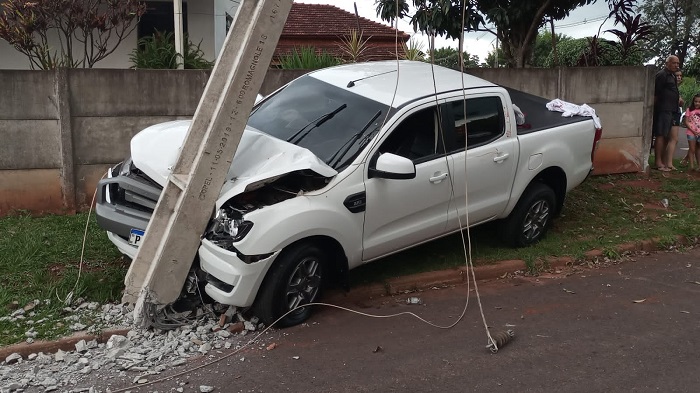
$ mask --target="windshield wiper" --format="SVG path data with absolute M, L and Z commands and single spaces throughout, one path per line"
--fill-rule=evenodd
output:
M 381 115 L 382 111 L 380 109 L 366 124 L 360 131 L 352 135 L 350 139 L 341 146 L 338 151 L 331 156 L 326 163 L 332 167 L 335 167 L 349 150 L 356 141 L 367 131 L 375 120 Z M 337 157 L 338 156 L 336 160 L 333 164 L 329 164 Z
M 347 104 L 343 104 L 334 110 L 321 116 L 307 124 L 287 139 L 287 142 L 297 144 L 313 130 L 332 118 L 347 107 Z M 291 141 L 300 134 L 312 124 L 314 126 L 310 128 L 294 142 Z

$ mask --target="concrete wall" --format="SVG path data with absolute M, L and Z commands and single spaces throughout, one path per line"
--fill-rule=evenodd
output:
M 192 117 L 209 76 L 208 71 L 190 70 L 120 70 L 62 69 L 54 71 L 18 71 L 0 70 L 0 152 L 0 216 L 14 209 L 52 212 L 73 211 L 89 205 L 97 182 L 109 167 L 128 156 L 130 138 L 146 126 L 166 121 Z M 614 173 L 642 171 L 646 169 L 650 141 L 653 69 L 641 67 L 615 68 L 549 69 L 474 69 L 469 72 L 494 82 L 549 98 L 559 98 L 579 104 L 586 103 L 594 107 L 602 118 L 604 133 L 595 161 L 596 173 Z M 269 70 L 260 93 L 266 95 L 305 72 L 299 71 Z
M 165 121 L 188 118 L 194 114 L 209 77 L 209 71 L 193 70 L 125 70 L 61 69 L 53 71 L 0 70 L 0 141 L 0 216 L 12 210 L 23 209 L 39 212 L 52 212 L 73 211 L 90 204 L 97 182 L 105 173 L 107 168 L 128 156 L 130 138 L 143 128 Z M 261 94 L 268 94 L 295 77 L 302 75 L 303 71 L 289 72 L 270 70 L 261 90 Z

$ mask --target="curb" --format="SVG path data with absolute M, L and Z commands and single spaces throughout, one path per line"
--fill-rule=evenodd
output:
M 75 350 L 75 344 L 82 340 L 88 341 L 97 340 L 98 343 L 106 343 L 112 335 L 125 335 L 131 330 L 127 328 L 116 329 L 106 330 L 98 334 L 77 333 L 68 337 L 61 338 L 55 341 L 37 341 L 30 344 L 24 343 L 14 344 L 6 347 L 0 348 L 0 361 L 4 361 L 8 356 L 14 353 L 19 353 L 25 360 L 29 354 L 42 352 L 45 354 L 50 354 L 55 353 L 60 350 L 65 351 L 70 351 Z
M 359 286 L 348 291 L 336 290 L 328 292 L 324 297 L 324 302 L 331 303 L 355 303 L 374 298 L 442 286 L 453 285 L 458 285 L 466 282 L 468 269 L 465 265 L 464 267 L 414 274 L 390 279 L 384 282 Z M 75 344 L 82 340 L 88 341 L 96 340 L 100 343 L 105 343 L 113 335 L 125 335 L 131 330 L 127 328 L 104 330 L 99 334 L 78 333 L 55 341 L 38 341 L 31 344 L 24 343 L 14 344 L 0 349 L 0 362 L 4 361 L 6 357 L 14 353 L 19 353 L 24 358 L 33 353 L 54 353 L 59 350 L 70 351 L 75 350 Z M 473 267 L 476 279 L 481 281 L 497 279 L 508 273 L 529 270 L 525 260 L 505 260 L 493 264 Z M 615 247 L 614 251 L 620 254 L 638 252 L 653 252 L 668 248 L 669 244 L 664 242 L 660 237 L 652 239 L 621 244 Z M 551 257 L 544 261 L 548 268 L 554 268 L 573 265 L 578 261 L 571 257 Z M 685 236 L 678 235 L 673 243 L 677 245 L 696 245 L 700 243 L 700 238 L 689 238 Z M 605 256 L 605 250 L 594 249 L 585 253 L 583 260 L 592 261 Z
M 387 280 L 383 283 L 368 284 L 354 288 L 348 291 L 336 290 L 327 293 L 324 300 L 329 303 L 340 302 L 361 302 L 369 298 L 388 296 L 445 285 L 458 285 L 466 282 L 468 269 L 465 265 L 464 267 L 420 273 L 394 278 Z M 474 266 L 474 272 L 476 279 L 482 281 L 500 278 L 505 274 L 528 270 L 527 263 L 523 260 L 504 260 L 490 265 Z M 640 252 L 655 252 L 669 247 L 661 238 L 652 238 L 652 239 L 620 244 L 613 248 L 617 254 Z M 545 258 L 544 264 L 549 268 L 555 268 L 573 265 L 578 261 L 574 257 L 565 256 Z M 595 249 L 584 253 L 583 261 L 594 261 L 599 258 L 605 257 L 606 251 L 599 249 Z M 673 243 L 679 245 L 693 245 L 698 244 L 698 238 L 690 239 L 679 234 Z

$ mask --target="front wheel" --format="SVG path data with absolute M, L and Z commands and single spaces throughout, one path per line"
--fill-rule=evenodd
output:
M 516 247 L 522 247 L 531 245 L 541 240 L 545 235 L 550 226 L 555 210 L 556 197 L 554 192 L 549 186 L 539 183 L 535 183 L 528 187 L 523 194 L 517 205 L 506 220 L 503 229 L 504 240 L 509 244 Z
M 327 261 L 327 257 L 323 250 L 315 245 L 306 243 L 302 243 L 285 250 L 275 262 L 268 272 L 258 293 L 254 308 L 255 315 L 268 326 L 288 312 L 292 311 L 277 323 L 279 327 L 286 327 L 296 325 L 305 321 L 311 315 L 311 307 L 301 307 L 307 304 L 312 303 L 319 297 L 322 287 L 324 270 Z

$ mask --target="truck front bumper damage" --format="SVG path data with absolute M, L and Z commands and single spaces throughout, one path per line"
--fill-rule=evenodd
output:
M 254 263 L 246 263 L 235 253 L 219 247 L 207 239 L 202 239 L 201 245 L 198 252 L 202 270 L 207 273 L 207 284 L 205 288 L 206 293 L 217 302 L 242 307 L 247 307 L 251 305 L 267 271 L 279 254 L 279 251 L 273 253 L 269 256 Z
M 220 248 L 204 238 L 198 252 L 201 269 L 207 274 L 205 290 L 210 297 L 219 303 L 244 307 L 252 305 L 258 290 L 267 271 L 279 253 L 274 253 L 268 257 L 251 264 L 245 263 L 234 253 Z M 107 232 L 108 238 L 118 249 L 122 253 L 132 259 L 135 257 L 138 248 L 129 244 L 127 240 L 112 232 Z
M 96 209 L 97 223 L 107 231 L 108 238 L 118 249 L 123 254 L 132 259 L 137 255 L 138 247 L 129 243 L 129 234 L 132 229 L 145 230 L 159 196 L 159 187 L 148 178 L 142 175 L 135 176 L 128 159 L 124 164 L 120 164 L 109 170 L 106 178 L 99 182 Z M 224 249 L 203 238 L 199 250 L 200 268 L 207 274 L 205 291 L 214 300 L 224 304 L 246 307 L 252 305 L 256 294 L 268 269 L 280 252 L 276 252 L 256 258 L 255 262 L 245 261 L 235 252 Z

